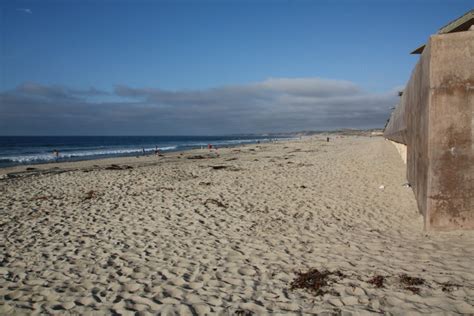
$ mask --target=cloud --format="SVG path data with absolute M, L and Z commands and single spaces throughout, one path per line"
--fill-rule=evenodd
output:
M 232 85 L 200 90 L 167 90 L 155 88 L 137 88 L 118 84 L 111 93 L 92 88 L 79 90 L 57 85 L 44 85 L 33 83 L 25 83 L 11 90 L 0 93 L 0 134 L 69 134 L 92 135 L 115 134 L 146 135 L 173 134 L 178 135 L 207 134 L 251 133 L 309 130 L 325 130 L 343 128 L 370 128 L 383 126 L 390 113 L 390 109 L 397 101 L 397 96 L 394 90 L 383 93 L 368 93 L 350 81 L 315 78 L 271 78 L 263 81 L 240 85 Z M 111 96 L 114 101 L 104 101 Z
M 108 92 L 102 91 L 92 87 L 88 89 L 83 90 L 77 89 L 71 89 L 67 87 L 59 85 L 43 85 L 31 82 L 27 82 L 20 85 L 15 89 L 11 92 L 15 95 L 21 95 L 30 97 L 35 98 L 45 98 L 53 100 L 64 100 L 62 99 L 71 100 L 78 99 L 86 97 L 98 96 L 103 95 L 108 95 Z
M 19 8 L 16 10 L 27 14 L 31 14 L 33 13 L 31 9 L 25 8 Z

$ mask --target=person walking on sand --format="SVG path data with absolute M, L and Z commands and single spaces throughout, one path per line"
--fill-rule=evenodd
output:
M 208 148 L 210 152 L 211 151 L 213 147 L 212 144 L 208 144 Z
M 144 147 L 142 148 L 143 156 L 147 155 L 146 154 L 145 149 Z

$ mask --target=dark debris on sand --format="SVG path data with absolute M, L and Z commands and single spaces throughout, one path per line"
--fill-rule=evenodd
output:
M 187 159 L 205 159 L 207 158 L 201 155 L 195 155 L 187 157 Z
M 133 167 L 131 166 L 125 165 L 121 166 L 116 164 L 113 164 L 105 168 L 107 170 L 122 170 L 133 169 Z
M 442 285 L 442 291 L 445 292 L 450 292 L 457 288 L 461 287 L 461 285 L 449 282 L 448 282 L 440 284 Z
M 95 197 L 96 196 L 96 192 L 92 190 L 91 190 L 87 192 L 86 195 L 83 200 L 89 200 Z
M 219 201 L 215 199 L 208 198 L 203 204 L 206 205 L 210 203 L 211 204 L 218 205 L 216 206 L 226 208 L 229 206 L 225 204 L 220 201 Z
M 400 281 L 403 285 L 410 286 L 418 286 L 426 284 L 424 283 L 426 282 L 422 279 L 417 277 L 411 277 L 405 274 L 401 274 L 403 275 L 400 275 Z
M 404 287 L 404 289 L 408 290 L 415 294 L 419 294 L 421 289 L 417 286 L 421 286 L 425 284 L 425 280 L 422 279 L 417 277 L 412 277 L 405 274 L 401 274 L 403 275 L 400 275 L 400 282 Z
M 235 315 L 242 316 L 252 316 L 253 314 L 253 312 L 246 310 L 239 309 L 235 311 Z
M 334 282 L 334 278 L 331 278 L 331 276 L 335 276 L 341 278 L 345 277 L 343 273 L 339 271 L 330 272 L 326 270 L 320 271 L 314 267 L 307 272 L 296 272 L 296 278 L 291 282 L 290 287 L 291 290 L 300 289 L 304 289 L 313 292 L 318 296 L 320 296 L 331 292 L 326 288 Z
M 160 187 L 156 189 L 159 191 L 174 191 L 174 188 L 168 187 Z
M 405 289 L 410 291 L 414 294 L 418 294 L 417 295 L 420 293 L 420 289 L 419 287 L 411 286 L 406 286 Z
M 214 165 L 212 166 L 208 166 L 213 170 L 220 170 L 237 171 L 241 171 L 242 169 L 236 167 L 231 165 Z
M 381 275 L 377 275 L 372 278 L 372 279 L 368 281 L 368 283 L 373 285 L 377 288 L 382 288 L 384 285 L 385 277 Z
M 219 170 L 228 168 L 230 166 L 222 165 L 214 165 L 216 166 L 212 166 L 210 167 L 214 170 Z

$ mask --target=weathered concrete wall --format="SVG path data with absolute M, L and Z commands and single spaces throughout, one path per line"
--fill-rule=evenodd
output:
M 406 135 L 407 145 L 407 179 L 412 186 L 419 209 L 426 218 L 426 210 L 428 186 L 428 114 L 430 95 L 430 60 L 431 56 L 430 45 L 428 44 L 415 68 L 402 96 L 401 103 L 405 105 L 404 117 L 405 117 L 407 129 Z
M 433 35 L 424 49 L 419 61 L 413 71 L 410 79 L 402 96 L 401 101 L 386 127 L 384 136 L 396 142 L 407 145 L 407 178 L 412 186 L 420 211 L 424 216 L 426 229 L 444 230 L 474 228 L 474 151 L 473 147 L 474 135 L 473 117 L 474 107 L 474 31 Z
M 392 113 L 389 121 L 386 127 L 385 126 L 384 136 L 398 143 L 405 144 L 407 143 L 407 134 L 406 136 L 407 128 L 405 116 L 405 112 L 406 102 L 401 102 L 395 109 Z
M 473 136 L 474 86 L 474 31 L 469 31 L 431 36 L 431 83 L 430 87 L 431 95 L 429 123 L 429 180 L 428 209 L 427 218 L 428 226 L 437 229 L 462 228 L 474 228 L 474 165 Z

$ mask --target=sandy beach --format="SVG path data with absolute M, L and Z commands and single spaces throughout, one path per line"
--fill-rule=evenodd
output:
M 203 150 L 137 158 L 133 157 L 28 166 L 0 169 L 0 315 L 28 314 L 210 315 L 395 314 L 474 314 L 474 231 L 431 233 L 423 231 L 423 221 L 410 188 L 405 186 L 405 166 L 395 147 L 381 137 L 332 137 L 328 144 L 325 137 L 317 136 L 290 141 L 219 149 L 219 155 Z

